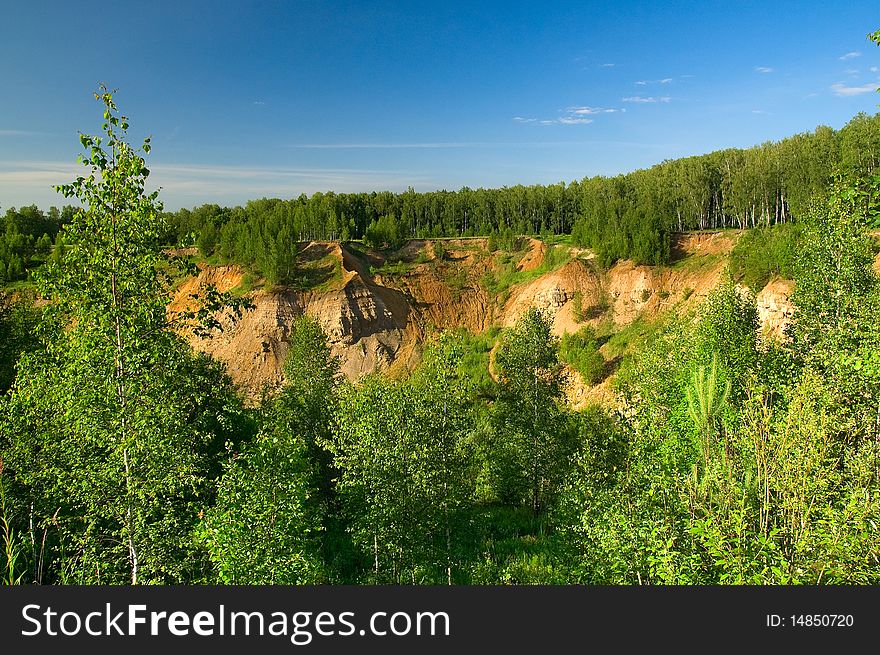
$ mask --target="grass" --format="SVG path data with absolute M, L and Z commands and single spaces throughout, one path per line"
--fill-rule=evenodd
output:
M 332 254 L 328 254 L 321 257 L 303 261 L 299 258 L 296 263 L 295 280 L 293 287 L 302 290 L 329 291 L 335 289 L 342 279 L 342 268 L 340 260 Z
M 236 298 L 241 298 L 251 293 L 256 288 L 257 279 L 255 275 L 247 271 L 243 276 L 240 284 L 234 287 L 229 291 L 232 296 Z
M 502 304 L 506 301 L 511 287 L 533 280 L 541 276 L 558 269 L 572 259 L 568 247 L 560 245 L 549 246 L 542 262 L 537 268 L 529 271 L 519 271 L 515 269 L 525 253 L 523 250 L 516 253 L 502 253 L 497 260 L 500 270 L 487 272 L 480 281 L 489 294 L 497 297 Z
M 380 267 L 370 272 L 389 277 L 399 277 L 404 276 L 414 270 L 417 265 L 416 263 L 408 263 L 401 260 L 394 261 L 386 260 L 386 262 Z
M 8 283 L 1 288 L 6 291 L 12 292 L 21 291 L 32 290 L 36 289 L 36 283 L 32 279 L 28 278 L 26 279 L 18 280 Z
M 763 288 L 774 274 L 790 278 L 794 276 L 794 264 L 802 236 L 802 228 L 796 224 L 780 224 L 775 226 L 750 229 L 741 236 L 731 254 L 731 272 L 735 280 L 744 284 L 756 292 Z
M 603 348 L 606 359 L 611 360 L 618 360 L 638 352 L 644 345 L 660 328 L 660 320 L 649 321 L 640 317 L 618 331 L 613 332 L 613 327 L 610 323 L 597 329 L 597 336 L 600 343 L 604 342 Z
M 686 256 L 666 266 L 673 270 L 690 272 L 694 273 L 713 268 L 719 263 L 725 260 L 727 255 L 720 253 L 703 255 L 692 255 Z

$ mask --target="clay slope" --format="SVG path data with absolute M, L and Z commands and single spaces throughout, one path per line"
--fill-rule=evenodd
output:
M 360 253 L 336 243 L 311 243 L 301 247 L 298 262 L 319 262 L 326 274 L 306 292 L 292 289 L 257 290 L 249 293 L 255 307 L 234 324 L 224 318 L 224 330 L 208 341 L 189 336 L 192 345 L 224 362 L 233 380 L 253 398 L 266 386 L 283 381 L 283 365 L 294 319 L 304 313 L 315 317 L 327 332 L 333 352 L 340 357 L 342 371 L 350 380 L 375 371 L 408 371 L 419 362 L 422 345 L 432 331 L 463 327 L 478 334 L 495 325 L 512 326 L 529 307 L 537 306 L 552 316 L 555 334 L 576 331 L 584 324 L 613 323 L 622 328 L 639 317 L 651 318 L 673 306 L 684 307 L 700 302 L 720 281 L 737 234 L 727 233 L 682 235 L 674 242 L 676 261 L 665 267 L 636 266 L 630 262 L 619 262 L 606 272 L 596 267 L 588 250 L 569 248 L 567 261 L 556 269 L 540 274 L 548 248 L 540 241 L 531 240 L 521 258 L 512 264 L 520 282 L 500 292 L 489 293 L 485 277 L 500 273 L 508 255 L 488 252 L 485 238 L 443 240 L 438 244 L 428 240 L 410 241 L 387 263 L 379 253 Z M 780 334 L 790 315 L 791 283 L 774 279 L 757 297 L 761 320 L 771 334 Z M 207 267 L 179 288 L 169 309 L 178 310 L 206 283 L 226 291 L 241 284 L 244 276 L 239 266 Z M 578 404 L 596 400 L 606 401 L 612 392 L 603 386 L 578 387 L 576 378 L 572 391 Z
M 283 365 L 294 320 L 304 312 L 317 318 L 329 337 L 333 353 L 340 357 L 342 373 L 353 379 L 370 372 L 387 369 L 396 359 L 404 342 L 410 313 L 409 305 L 399 292 L 375 285 L 352 256 L 344 253 L 338 244 L 310 244 L 303 250 L 316 249 L 323 258 L 330 254 L 340 262 L 342 278 L 327 290 L 306 292 L 287 289 L 254 291 L 249 295 L 254 307 L 235 322 L 226 317 L 222 318 L 223 330 L 208 340 L 186 335 L 193 347 L 209 354 L 223 362 L 235 383 L 253 397 L 259 394 L 264 386 L 278 384 L 283 380 Z M 242 271 L 237 267 L 209 268 L 179 288 L 171 304 L 171 310 L 185 307 L 189 296 L 205 285 L 214 283 L 223 292 L 241 283 Z

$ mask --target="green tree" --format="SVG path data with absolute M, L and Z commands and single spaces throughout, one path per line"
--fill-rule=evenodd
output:
M 22 357 L 2 425 L 2 444 L 8 468 L 33 505 L 32 521 L 39 527 L 58 526 L 60 548 L 65 548 L 66 566 L 75 567 L 82 581 L 113 583 L 175 582 L 200 579 L 205 567 L 204 555 L 194 544 L 192 534 L 198 511 L 213 502 L 212 477 L 218 476 L 224 441 L 236 441 L 241 411 L 231 387 L 217 365 L 193 355 L 182 339 L 171 331 L 166 305 L 175 262 L 163 254 L 158 240 L 164 231 L 156 194 L 144 191 L 148 173 L 143 157 L 125 141 L 128 119 L 119 114 L 112 94 L 102 87 L 96 98 L 104 107 L 103 137 L 80 135 L 87 155 L 81 159 L 86 173 L 59 190 L 83 203 L 63 232 L 69 248 L 62 262 L 50 262 L 38 277 L 40 291 L 49 301 L 40 330 L 46 347 Z M 142 153 L 150 152 L 147 138 Z
M 333 504 L 329 455 L 321 446 L 330 438 L 330 427 L 336 413 L 336 392 L 339 379 L 338 359 L 331 354 L 326 335 L 315 319 L 304 315 L 294 320 L 285 367 L 285 385 L 277 397 L 265 399 L 261 408 L 262 426 L 254 442 L 247 444 L 240 453 L 233 454 L 220 485 L 216 506 L 207 513 L 203 534 L 222 582 L 238 584 L 303 584 L 326 580 L 327 572 L 321 563 L 323 526 L 330 512 L 337 508 Z
M 466 440 L 472 421 L 466 405 L 466 388 L 460 383 L 459 356 L 449 343 L 441 343 L 437 352 L 430 354 L 424 369 L 410 382 L 393 382 L 374 376 L 358 387 L 348 387 L 342 394 L 338 421 L 329 445 L 334 455 L 334 465 L 339 471 L 337 486 L 348 514 L 353 538 L 371 564 L 373 581 L 447 583 L 459 578 L 467 557 L 467 510 L 472 489 L 471 458 Z
M 556 487 L 560 483 L 570 456 L 575 448 L 574 441 L 564 427 L 564 417 L 559 405 L 563 392 L 563 377 L 558 357 L 557 342 L 551 331 L 551 319 L 536 308 L 530 308 L 520 319 L 514 328 L 503 337 L 495 362 L 499 378 L 499 393 L 492 410 L 493 437 L 486 456 L 501 500 L 528 504 L 536 517 L 549 503 Z

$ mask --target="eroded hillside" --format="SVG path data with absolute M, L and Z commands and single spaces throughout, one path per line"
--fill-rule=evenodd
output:
M 316 318 L 325 329 L 345 375 L 352 380 L 377 370 L 399 375 L 419 363 L 423 343 L 433 331 L 462 327 L 477 335 L 494 327 L 509 327 L 532 305 L 551 313 L 556 334 L 576 331 L 584 325 L 624 328 L 638 320 L 650 321 L 673 306 L 684 310 L 702 301 L 721 279 L 738 232 L 687 234 L 677 238 L 673 264 L 661 267 L 639 266 L 623 260 L 608 270 L 599 269 L 589 251 L 562 245 L 550 246 L 531 238 L 518 253 L 490 251 L 486 238 L 410 242 L 391 256 L 336 243 L 313 242 L 300 247 L 297 264 L 302 281 L 298 288 L 255 288 L 247 293 L 255 307 L 235 323 L 224 318 L 224 330 L 210 339 L 189 338 L 193 346 L 224 362 L 235 383 L 253 397 L 267 384 L 280 384 L 293 319 L 304 312 Z M 243 287 L 247 277 L 241 267 L 200 265 L 201 273 L 179 287 L 169 310 L 180 310 L 201 285 L 214 284 L 222 291 Z M 766 331 L 780 333 L 791 313 L 791 282 L 773 279 L 757 296 L 760 319 Z M 607 382 L 591 387 L 575 383 L 570 394 L 575 404 L 604 399 L 608 395 Z

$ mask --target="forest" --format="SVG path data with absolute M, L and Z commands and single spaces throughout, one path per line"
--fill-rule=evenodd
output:
M 149 140 L 136 149 L 127 142 L 128 123 L 110 92 L 102 88 L 103 135 L 82 137 L 84 174 L 58 190 L 84 207 L 42 215 L 29 209 L 7 212 L 4 252 L 16 279 L 28 261 L 43 261 L 30 271 L 39 303 L 24 290 L 0 308 L 0 559 L 5 584 L 876 584 L 880 575 L 880 281 L 874 269 L 875 243 L 869 233 L 880 212 L 877 117 L 858 116 L 839 132 L 825 128 L 775 144 L 670 162 L 628 175 L 557 186 L 414 194 L 317 194 L 308 199 L 252 201 L 244 208 L 163 212 L 156 192 L 147 192 Z M 668 260 L 670 231 L 705 228 L 766 226 L 792 220 L 801 230 L 793 262 L 795 316 L 783 341 L 759 339 L 754 295 L 727 279 L 696 312 L 669 313 L 616 376 L 623 407 L 571 410 L 562 399 L 567 379 L 560 359 L 585 349 L 590 337 L 556 339 L 549 318 L 534 307 L 500 335 L 495 379 L 477 381 L 466 363 L 471 345 L 463 334 L 439 333 L 412 374 L 399 380 L 376 374 L 352 383 L 343 379 L 320 324 L 305 315 L 295 319 L 282 389 L 268 390 L 256 406 L 246 405 L 219 363 L 192 350 L 179 331 L 194 330 L 207 339 L 219 328 L 218 311 L 241 317 L 249 302 L 209 287 L 192 310 L 174 316 L 166 310 L 171 287 L 194 266 L 166 246 L 197 244 L 204 254 L 252 265 L 275 283 L 283 283 L 284 255 L 300 239 L 358 239 L 389 250 L 411 236 L 487 234 L 501 242 L 523 233 L 570 232 L 605 264 L 624 257 L 656 265 Z
M 880 115 L 859 114 L 838 131 L 823 125 L 810 132 L 747 149 L 729 149 L 698 156 L 666 161 L 653 167 L 614 177 L 596 176 L 569 183 L 417 193 L 410 188 L 405 193 L 379 192 L 353 194 L 319 193 L 286 200 L 265 198 L 232 208 L 211 204 L 164 214 L 163 244 L 184 247 L 197 245 L 204 256 L 246 265 L 275 285 L 291 282 L 296 244 L 309 240 L 338 241 L 360 240 L 374 249 L 397 250 L 407 239 L 488 235 L 508 250 L 518 234 L 571 234 L 574 243 L 594 250 L 605 267 L 622 258 L 642 264 L 664 264 L 670 260 L 670 234 L 689 230 L 763 227 L 791 222 L 806 214 L 811 198 L 824 191 L 839 174 L 862 180 L 870 178 L 880 161 Z M 0 284 L 27 279 L 26 270 L 45 261 L 62 225 L 70 221 L 75 207 L 51 208 L 46 214 L 35 206 L 6 209 L 0 243 Z
M 417 193 L 411 189 L 403 193 L 380 192 L 353 194 L 318 193 L 289 200 L 267 199 L 249 201 L 245 207 L 227 208 L 212 204 L 168 214 L 169 241 L 182 246 L 197 245 L 203 253 L 256 268 L 272 282 L 284 283 L 294 244 L 301 241 L 362 239 L 369 247 L 397 249 L 406 239 L 490 235 L 503 244 L 522 234 L 571 234 L 575 243 L 593 249 L 604 266 L 624 258 L 643 264 L 663 264 L 670 260 L 669 234 L 694 229 L 747 228 L 790 222 L 807 214 L 811 197 L 826 189 L 836 175 L 845 174 L 857 179 L 870 177 L 880 161 L 880 115 L 859 114 L 840 130 L 827 127 L 748 149 L 729 149 L 698 156 L 666 161 L 654 167 L 614 177 L 596 176 L 567 184 Z

